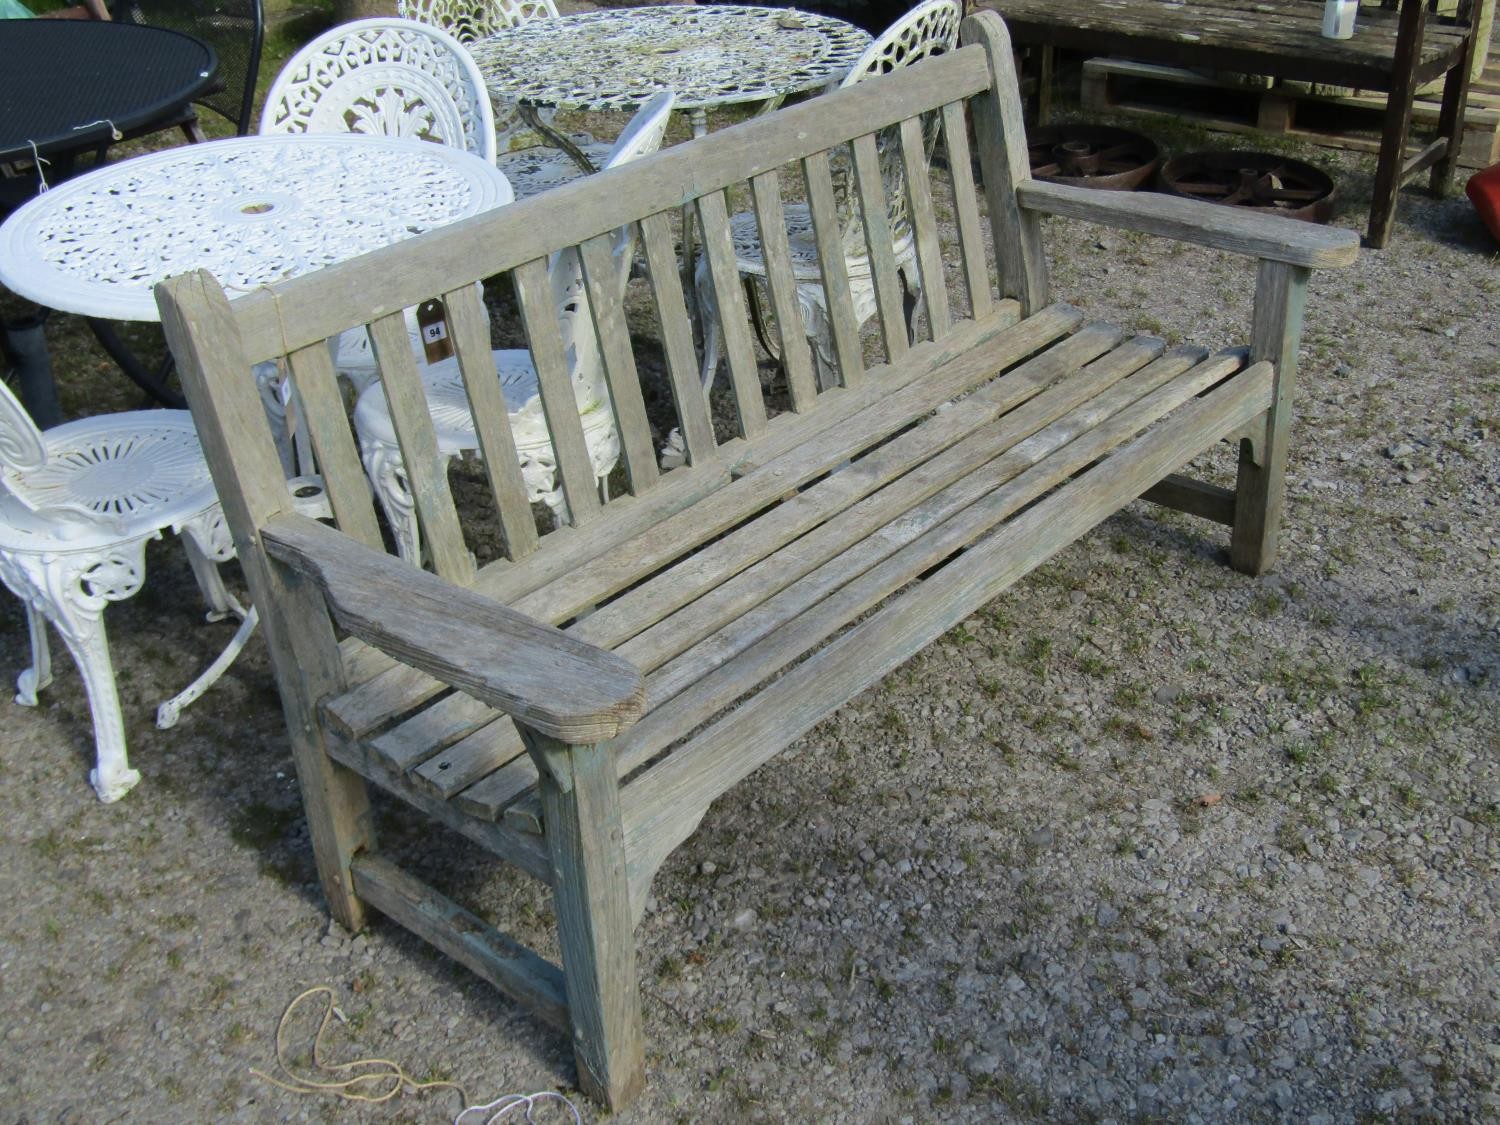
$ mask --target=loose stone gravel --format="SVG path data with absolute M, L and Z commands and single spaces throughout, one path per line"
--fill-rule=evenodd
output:
M 1499 256 L 1466 203 L 1405 192 L 1392 247 L 1313 279 L 1280 565 L 1259 581 L 1226 568 L 1223 529 L 1137 504 L 961 625 L 725 797 L 661 872 L 638 936 L 649 1054 L 647 1091 L 620 1121 L 1456 1121 L 1500 1118 L 1500 774 L 1497 711 L 1500 641 Z M 272 1033 L 286 1003 L 310 985 L 334 987 L 342 1017 L 329 1034 L 329 1058 L 393 1057 L 418 1078 L 454 1077 L 478 1100 L 573 1083 L 568 1042 L 390 923 L 351 937 L 329 921 L 316 884 L 277 699 L 260 642 L 172 731 L 154 730 L 151 709 L 215 654 L 230 627 L 202 624 L 181 550 L 166 542 L 151 547 L 146 591 L 108 616 L 139 787 L 117 806 L 99 805 L 84 781 L 92 750 L 88 708 L 66 656 L 39 710 L 0 705 L 0 1101 L 10 1121 L 439 1121 L 460 1107 L 442 1092 L 367 1107 L 286 1093 L 249 1073 L 273 1065 Z M 1246 338 L 1254 266 L 1200 250 L 1049 220 L 1057 293 L 1132 329 L 1215 345 Z M 383 802 L 379 829 L 398 858 L 523 938 L 550 949 L 550 902 L 537 886 Z M 1367 158 L 1306 151 L 1345 185 L 1344 225 L 1361 225 L 1373 171 Z M 26 665 L 24 616 L 0 597 L 0 668 L 10 678 Z M 290 1038 L 305 1055 L 315 1022 L 309 1015 Z M 1199 467 L 1227 481 L 1227 450 Z

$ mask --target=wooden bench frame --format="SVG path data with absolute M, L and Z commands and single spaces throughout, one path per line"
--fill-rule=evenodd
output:
M 582 1088 L 617 1108 L 642 1088 L 644 1051 L 633 931 L 656 871 L 718 797 L 836 709 L 1112 513 L 1141 496 L 1230 525 L 1232 564 L 1257 574 L 1274 558 L 1303 303 L 1310 268 L 1353 262 L 1355 235 L 1168 198 L 1095 193 L 1029 181 L 1009 36 L 992 12 L 965 21 L 962 49 L 410 241 L 232 301 L 201 271 L 162 283 L 157 299 L 272 654 L 323 886 L 336 919 L 357 930 L 373 905 L 571 1034 Z M 1040 220 L 1050 214 L 1103 222 L 1260 258 L 1249 348 L 1216 353 L 1133 338 L 1050 299 Z M 372 781 L 553 888 L 562 969 L 398 869 L 376 849 L 366 783 Z M 765 238 L 770 304 L 780 323 L 796 323 L 795 290 L 781 218 L 781 168 L 803 177 L 820 244 L 842 386 L 819 388 L 802 333 L 783 341 L 790 409 L 768 413 L 729 236 L 727 188 L 749 186 Z M 485 454 L 501 557 L 477 569 L 452 494 L 437 452 L 400 310 L 441 293 Z M 433 569 L 422 572 L 386 553 L 324 342 L 361 322 L 370 326 Z M 540 535 L 522 490 L 474 281 L 504 272 L 513 278 L 571 511 L 571 525 Z M 577 244 L 622 441 L 629 495 L 599 502 L 544 281 L 547 256 Z M 659 472 L 611 247 L 617 229 L 638 223 L 686 467 Z M 698 375 L 670 220 L 685 203 L 695 204 L 722 319 L 738 436 L 718 441 Z M 336 529 L 295 514 L 249 365 L 286 359 L 336 518 Z M 852 315 L 829 151 L 848 146 L 878 295 L 877 331 L 862 341 Z M 926 339 L 908 341 L 879 168 L 881 144 L 899 145 L 923 281 Z M 940 117 L 957 235 L 950 278 L 945 272 L 921 117 Z M 1173 475 L 1191 458 L 1226 437 L 1240 442 L 1238 482 L 1230 489 Z M 977 137 L 982 191 L 971 176 L 970 127 Z M 863 349 L 878 344 L 886 359 L 867 368 Z

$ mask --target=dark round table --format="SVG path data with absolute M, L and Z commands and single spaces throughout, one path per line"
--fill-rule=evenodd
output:
M 117 22 L 29 19 L 0 20 L 0 162 L 31 160 L 35 154 L 63 159 L 110 142 L 113 128 L 124 133 L 175 114 L 212 81 L 218 63 L 211 46 L 186 34 L 166 29 Z
M 79 153 L 102 150 L 118 135 L 172 119 L 213 80 L 218 63 L 212 47 L 190 35 L 162 28 L 104 21 L 0 19 L 0 164 L 16 163 L 20 174 L 0 177 L 0 218 L 42 187 L 69 177 Z M 22 398 L 38 424 L 44 428 L 62 421 L 42 331 L 46 311 L 0 324 L 5 354 L 16 363 Z M 160 401 L 181 406 L 180 396 L 166 388 L 164 370 L 152 371 L 139 362 L 106 321 L 90 320 L 96 337 L 131 379 Z

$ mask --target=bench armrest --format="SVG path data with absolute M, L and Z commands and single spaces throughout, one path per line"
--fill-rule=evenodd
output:
M 305 516 L 285 515 L 268 522 L 260 533 L 268 553 L 313 581 L 321 589 L 335 621 L 355 637 L 511 716 L 525 726 L 568 744 L 596 743 L 614 737 L 640 717 L 644 709 L 644 685 L 639 671 L 623 658 L 531 618 L 485 596 L 371 548 Z
M 1032 180 L 1019 185 L 1016 192 L 1020 206 L 1031 211 L 1086 220 L 1302 267 L 1344 267 L 1356 261 L 1360 237 L 1353 231 L 1316 225 L 1280 216 L 1261 214 L 1199 201 L 1151 193 L 1108 192 Z

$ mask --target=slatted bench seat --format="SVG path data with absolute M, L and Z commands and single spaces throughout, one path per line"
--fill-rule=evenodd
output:
M 272 651 L 323 884 L 335 916 L 358 929 L 368 905 L 404 924 L 571 1035 L 583 1088 L 616 1108 L 640 1090 L 644 1071 L 633 932 L 656 872 L 720 797 L 822 719 L 1124 505 L 1142 496 L 1229 525 L 1233 565 L 1257 573 L 1273 560 L 1302 301 L 1310 268 L 1353 261 L 1355 235 L 1168 199 L 1125 199 L 1028 181 L 1009 43 L 1002 22 L 987 13 L 965 23 L 963 49 L 343 265 L 228 301 L 212 277 L 187 274 L 158 289 L 163 318 Z M 1078 216 L 1257 256 L 1255 320 L 1247 347 L 1214 352 L 1126 334 L 1050 297 L 1038 223 L 1043 214 Z M 370 823 L 369 781 L 553 888 L 563 965 L 555 966 L 382 857 Z M 787 181 L 801 181 L 818 231 L 840 382 L 819 387 L 804 332 L 783 333 L 787 410 L 768 406 L 729 237 L 729 191 L 753 199 L 765 244 L 770 305 L 779 324 L 793 323 L 798 305 L 780 210 Z M 386 551 L 324 341 L 360 322 L 370 327 L 431 569 L 419 569 Z M 542 533 L 526 504 L 473 281 L 509 273 L 525 323 L 570 514 L 567 525 Z M 548 255 L 578 251 L 623 452 L 627 494 L 599 502 L 546 284 Z M 441 294 L 481 440 L 490 504 L 459 504 L 434 440 L 400 310 Z M 698 374 L 671 223 L 684 202 L 694 203 L 721 313 L 736 434 L 718 434 Z M 294 514 L 247 366 L 270 358 L 287 361 L 335 517 L 333 527 Z M 920 340 L 907 338 L 885 191 L 905 190 L 923 279 Z M 860 208 L 879 305 L 874 330 L 862 339 L 849 297 L 840 207 Z M 1176 475 L 1196 455 L 1227 438 L 1239 443 L 1239 477 L 1231 488 Z M 622 289 L 617 230 L 638 228 L 648 270 L 644 293 Z M 668 428 L 681 429 L 689 464 L 662 473 L 654 449 Z M 935 173 L 926 155 L 922 117 L 940 121 L 948 172 Z M 658 335 L 632 339 L 626 295 L 649 303 Z M 485 533 L 501 556 L 478 567 L 471 552 Z M 970 175 L 970 127 L 976 135 L 982 187 Z M 658 362 L 669 394 L 646 393 Z

